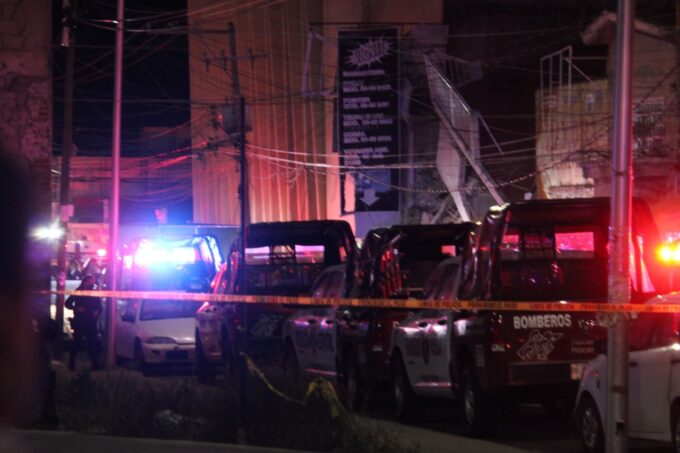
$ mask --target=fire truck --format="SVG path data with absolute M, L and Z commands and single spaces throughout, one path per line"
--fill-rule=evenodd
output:
M 480 310 L 423 310 L 405 319 L 396 329 L 392 354 L 392 381 L 398 415 L 404 419 L 428 398 L 459 398 L 465 433 L 481 437 L 491 432 L 501 408 L 519 403 L 534 402 L 541 403 L 549 415 L 565 416 L 571 413 L 584 364 L 596 356 L 606 342 L 606 331 L 596 314 L 569 310 L 569 304 L 581 301 L 607 303 L 608 257 L 609 199 L 598 199 L 538 200 L 515 203 L 491 208 L 475 233 L 472 245 L 456 262 L 448 263 L 448 270 L 435 271 L 428 285 L 428 299 L 468 299 L 484 301 L 550 301 L 564 304 L 565 311 L 531 312 Z M 659 243 L 659 235 L 648 206 L 642 200 L 633 200 L 630 276 L 633 303 L 640 303 L 657 294 L 666 292 L 666 279 L 654 255 Z

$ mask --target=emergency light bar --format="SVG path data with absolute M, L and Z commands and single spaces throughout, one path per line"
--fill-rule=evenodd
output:
M 146 241 L 141 241 L 136 251 L 132 257 L 125 257 L 124 260 L 126 267 L 130 268 L 133 264 L 137 266 L 144 267 L 170 264 L 176 266 L 191 264 L 195 263 L 197 259 L 197 251 L 192 247 L 173 247 L 166 244 Z

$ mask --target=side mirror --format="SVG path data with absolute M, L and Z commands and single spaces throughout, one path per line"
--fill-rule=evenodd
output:
M 338 312 L 338 317 L 339 317 L 341 321 L 350 322 L 355 319 L 350 310 L 344 310 L 340 312 Z
M 337 317 L 339 321 L 343 321 L 347 326 L 351 328 L 355 328 L 358 324 L 358 320 L 352 311 L 346 309 L 337 313 Z

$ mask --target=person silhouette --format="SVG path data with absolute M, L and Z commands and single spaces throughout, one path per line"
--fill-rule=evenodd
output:
M 83 338 L 87 339 L 87 349 L 91 362 L 93 371 L 100 369 L 98 354 L 97 321 L 102 311 L 102 306 L 100 298 L 91 296 L 71 295 L 65 302 L 66 308 L 73 310 L 74 314 L 73 323 L 73 337 L 69 357 L 69 371 L 75 371 L 75 361 Z M 83 279 L 77 290 L 95 290 L 96 278 L 88 274 Z

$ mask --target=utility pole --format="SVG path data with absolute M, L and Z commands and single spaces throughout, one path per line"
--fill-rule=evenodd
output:
M 74 27 L 76 14 L 77 0 L 71 5 L 69 0 L 63 0 L 62 9 L 62 33 L 61 46 L 67 48 L 64 88 L 63 134 L 61 158 L 60 197 L 60 225 L 63 233 L 59 240 L 59 245 L 57 259 L 58 270 L 57 283 L 57 290 L 64 291 L 67 271 L 67 246 L 70 197 L 69 191 L 70 187 L 70 161 L 73 145 L 73 103 L 74 81 L 75 41 L 75 31 Z M 63 358 L 63 342 L 64 310 L 65 295 L 60 292 L 56 297 L 56 316 L 57 330 L 60 334 L 56 338 L 54 352 L 55 358 L 59 359 Z
M 118 0 L 117 5 L 115 64 L 113 121 L 112 140 L 112 186 L 110 208 L 109 248 L 108 255 L 111 280 L 109 289 L 113 291 L 117 290 L 118 274 L 117 250 L 119 227 L 120 179 L 120 146 L 122 99 L 122 70 L 124 23 L 124 0 Z M 111 369 L 115 364 L 115 333 L 116 315 L 115 298 L 110 298 L 107 303 L 107 357 L 106 364 Z
M 247 170 L 245 150 L 245 99 L 241 96 L 239 79 L 235 28 L 233 22 L 229 22 L 228 28 L 230 43 L 230 52 L 233 100 L 239 100 L 239 130 L 238 134 L 240 183 L 239 187 L 240 207 L 240 254 L 242 259 L 240 288 L 242 294 L 245 290 L 247 280 L 246 275 L 246 250 L 248 215 L 248 203 Z M 240 371 L 239 375 L 240 385 L 240 417 L 237 436 L 239 445 L 247 443 L 246 433 L 247 423 L 247 381 L 248 369 L 246 356 L 248 347 L 248 339 L 247 308 L 246 303 L 241 303 L 241 341 L 239 347 L 241 354 L 239 354 Z
M 609 240 L 611 245 L 611 253 L 609 261 L 609 273 L 608 292 L 610 304 L 625 304 L 630 302 L 630 269 L 632 168 L 632 123 L 633 83 L 633 48 L 635 4 L 634 0 L 619 0 L 617 14 L 616 82 L 614 104 L 614 125 L 612 145 L 611 194 L 611 208 Z M 626 452 L 628 448 L 628 322 L 625 313 L 614 313 L 611 318 L 608 337 L 607 360 L 607 397 L 605 435 L 606 453 Z

